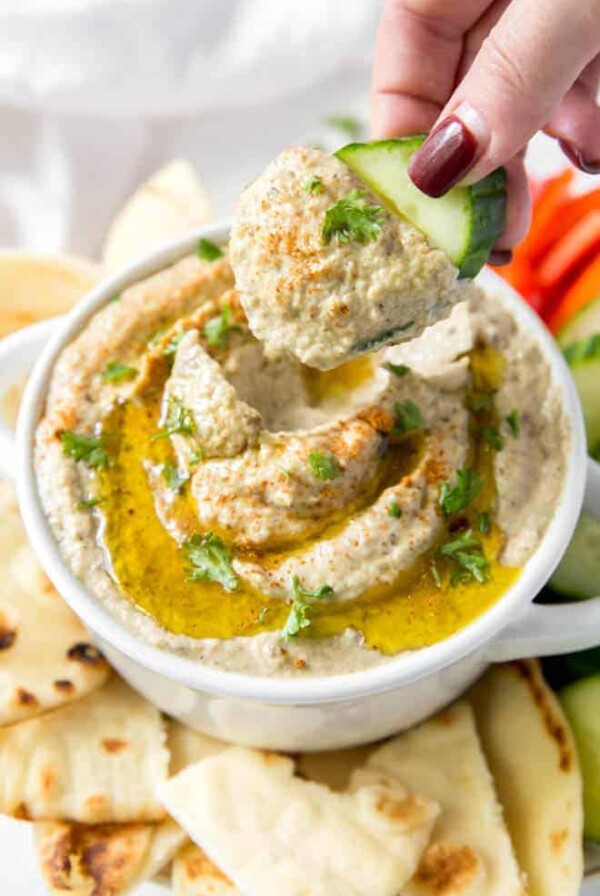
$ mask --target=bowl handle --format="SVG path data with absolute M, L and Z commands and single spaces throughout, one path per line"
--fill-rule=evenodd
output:
M 20 379 L 26 377 L 30 372 L 42 350 L 62 320 L 62 316 L 44 320 L 17 331 L 0 340 L 0 402 L 8 388 L 18 383 Z M 16 479 L 16 454 L 14 430 L 5 418 L 3 409 L 0 403 L 0 475 L 12 479 Z
M 490 645 L 487 655 L 490 663 L 532 656 L 542 656 L 567 653 L 600 645 L 600 596 L 588 600 L 546 605 L 532 604 L 519 619 L 502 632 L 501 636 Z M 588 457 L 585 494 L 583 505 L 584 511 L 600 521 L 600 464 Z M 600 580 L 598 586 L 600 593 Z

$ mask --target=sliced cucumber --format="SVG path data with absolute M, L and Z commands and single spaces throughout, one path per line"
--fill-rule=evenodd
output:
M 407 169 L 412 156 L 425 140 L 424 135 L 367 143 L 353 143 L 341 148 L 336 154 L 394 213 L 405 217 L 428 237 L 433 245 L 443 250 L 457 267 L 461 278 L 474 277 L 487 260 L 491 249 L 504 227 L 506 202 L 506 174 L 503 168 L 498 169 L 477 183 L 467 187 L 455 187 L 442 197 L 434 199 L 425 195 L 410 180 Z
M 588 449 L 590 455 L 600 461 L 600 333 L 596 333 L 564 347 L 563 352 L 568 363 L 578 391 L 582 406 L 586 425 Z
M 550 586 L 562 595 L 577 599 L 586 599 L 600 595 L 600 523 L 586 514 L 582 514 L 572 539 L 564 556 L 549 582 Z
M 600 841 L 600 675 L 595 675 L 576 682 L 563 689 L 559 694 L 564 709 L 572 728 L 579 756 L 583 779 L 584 801 L 584 834 L 591 839 Z
M 600 333 L 600 296 L 585 306 L 571 318 L 567 324 L 561 329 L 557 335 L 558 342 L 563 347 L 596 334 Z

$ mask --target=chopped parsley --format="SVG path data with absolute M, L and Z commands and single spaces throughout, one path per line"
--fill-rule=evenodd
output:
M 102 502 L 102 498 L 98 497 L 93 497 L 77 501 L 76 506 L 76 510 L 82 511 L 86 509 L 90 509 L 96 506 Z
M 108 303 L 113 303 L 118 302 L 121 298 L 121 293 L 115 293 L 108 301 Z
M 173 358 L 175 355 L 178 347 L 180 343 L 186 334 L 186 331 L 182 331 L 184 332 L 174 334 L 168 341 L 163 350 L 163 355 L 168 358 Z
M 303 185 L 303 189 L 307 192 L 311 194 L 319 194 L 323 192 L 324 188 L 323 182 L 319 176 L 313 175 L 305 180 Z
M 330 480 L 340 478 L 343 474 L 343 470 L 334 454 L 323 454 L 317 451 L 312 451 L 308 456 L 308 464 L 313 475 L 323 480 Z
M 441 588 L 442 586 L 442 582 L 439 570 L 436 563 L 434 559 L 432 559 L 430 564 L 430 568 L 432 576 L 436 585 L 436 587 Z
M 410 399 L 407 399 L 401 402 L 396 401 L 393 406 L 395 415 L 395 423 L 392 432 L 395 434 L 402 434 L 417 431 L 423 428 L 423 420 L 421 412 L 415 402 Z
M 167 331 L 167 327 L 162 327 L 157 330 L 150 338 L 148 341 L 148 346 L 152 348 L 156 346 L 160 341 Z
M 121 363 L 117 361 L 112 361 L 107 363 L 102 375 L 102 380 L 109 382 L 117 382 L 137 376 L 138 372 L 136 368 Z
M 194 423 L 191 413 L 183 404 L 181 400 L 173 396 L 169 396 L 167 403 L 167 412 L 164 419 L 164 426 L 160 433 L 153 436 L 153 440 L 158 440 L 163 439 L 175 434 L 190 436 L 194 434 Z
M 409 372 L 410 368 L 403 364 L 397 364 L 390 362 L 385 362 L 383 366 L 391 373 L 399 377 L 403 377 Z
M 496 427 L 491 425 L 480 428 L 479 432 L 483 441 L 495 451 L 499 451 L 503 450 L 505 443 L 504 438 Z
M 168 487 L 175 492 L 179 492 L 183 486 L 190 478 L 189 473 L 181 473 L 176 465 L 169 463 L 165 463 L 162 467 L 161 473 L 166 482 Z
M 219 246 L 213 242 L 205 238 L 201 238 L 198 243 L 197 250 L 197 255 L 201 260 L 211 262 L 223 257 L 223 253 Z
M 230 335 L 235 332 L 241 332 L 242 328 L 239 325 L 231 324 L 231 306 L 225 305 L 220 314 L 206 321 L 203 328 L 203 334 L 210 346 L 222 349 L 226 347 Z
M 349 115 L 336 115 L 326 118 L 325 123 L 331 127 L 346 134 L 350 140 L 357 140 L 360 136 L 362 132 L 362 123 L 357 117 Z
M 221 584 L 225 589 L 230 591 L 236 589 L 238 582 L 237 576 L 232 567 L 229 551 L 220 538 L 209 531 L 206 535 L 193 534 L 183 544 L 183 548 L 186 558 L 191 565 L 187 571 L 188 579 L 192 582 L 198 582 L 208 580 Z
M 456 483 L 453 487 L 448 481 L 442 484 L 439 501 L 443 514 L 447 516 L 463 510 L 480 492 L 483 484 L 483 479 L 479 472 L 467 467 L 457 471 Z
M 450 581 L 451 585 L 465 584 L 473 579 L 481 584 L 489 579 L 489 564 L 483 552 L 481 544 L 477 538 L 473 536 L 472 530 L 468 529 L 463 533 L 442 545 L 436 554 L 449 560 L 453 565 Z
M 384 209 L 377 205 L 370 205 L 366 200 L 364 191 L 355 189 L 328 209 L 325 215 L 322 231 L 322 242 L 327 245 L 334 237 L 340 243 L 347 243 L 353 240 L 363 243 L 376 240 L 383 226 L 385 215 Z
M 305 589 L 301 584 L 298 577 L 295 573 L 292 577 L 293 596 L 291 609 L 282 631 L 284 641 L 296 636 L 304 629 L 308 628 L 311 624 L 310 616 L 313 611 L 313 605 L 304 599 L 309 598 L 320 600 L 333 593 L 333 588 L 326 583 L 312 591 Z
M 396 518 L 400 518 L 402 515 L 402 511 L 396 499 L 392 499 L 388 507 L 387 513 L 391 517 Z
M 484 534 L 488 534 L 491 530 L 491 525 L 490 516 L 489 512 L 482 512 L 477 514 L 477 528 L 480 533 Z
M 489 411 L 493 409 L 494 392 L 484 392 L 472 391 L 467 394 L 466 399 L 466 405 L 468 409 L 474 412 L 483 411 Z
M 269 608 L 267 606 L 263 606 L 258 614 L 256 622 L 260 625 L 264 623 Z
M 64 430 L 59 434 L 64 454 L 76 461 L 81 461 L 91 468 L 98 469 L 106 469 L 111 465 L 111 461 L 105 448 L 103 436 L 84 436 L 68 430 Z
M 520 412 L 516 409 L 514 409 L 505 417 L 505 421 L 513 437 L 518 438 L 520 434 L 521 430 L 521 421 Z
M 196 450 L 191 452 L 189 459 L 190 466 L 195 466 L 205 459 L 206 453 L 204 447 L 200 447 Z

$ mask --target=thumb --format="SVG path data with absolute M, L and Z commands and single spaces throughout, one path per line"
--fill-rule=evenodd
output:
M 426 141 L 412 159 L 409 174 L 417 187 L 430 196 L 441 196 L 458 181 L 473 182 L 511 159 L 548 120 L 582 70 L 600 49 L 600 0 L 512 0 L 481 46 L 471 66 L 451 97 Z

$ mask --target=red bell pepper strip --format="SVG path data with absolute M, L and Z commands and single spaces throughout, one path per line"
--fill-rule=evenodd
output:
M 551 330 L 556 333 L 568 322 L 571 317 L 596 298 L 600 296 L 600 253 L 590 263 L 583 271 L 568 290 L 549 319 L 548 324 Z

